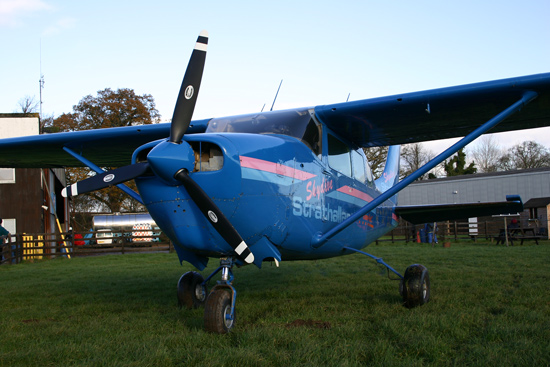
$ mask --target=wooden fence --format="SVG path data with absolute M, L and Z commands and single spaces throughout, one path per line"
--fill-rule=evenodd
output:
M 4 243 L 0 245 L 0 264 L 15 264 L 25 261 L 45 258 L 100 255 L 111 254 L 123 254 L 141 252 L 172 252 L 173 248 L 170 242 L 161 232 L 139 231 L 120 231 L 116 233 L 107 233 L 103 231 L 78 233 L 48 234 L 19 234 L 7 236 L 3 239 Z M 480 222 L 475 224 L 464 222 L 436 222 L 436 235 L 438 243 L 469 240 L 483 240 L 496 241 L 504 226 L 504 218 L 498 218 L 492 221 Z M 380 242 L 417 242 L 421 237 L 424 230 L 424 238 L 428 239 L 424 229 L 424 225 L 413 225 L 407 222 L 403 223 L 387 234 L 377 240 L 376 245 Z M 548 239 L 546 228 L 532 228 L 539 239 Z M 85 238 L 75 238 L 81 236 Z
M 162 233 L 139 230 L 137 231 L 120 231 L 116 233 L 107 233 L 103 231 L 80 233 L 44 234 L 18 234 L 6 236 L 0 246 L 0 264 L 15 264 L 25 261 L 59 257 L 86 256 L 113 254 L 123 254 L 141 252 L 172 252 L 173 248 L 170 242 Z
M 431 223 L 432 228 L 435 223 L 435 232 L 438 243 L 454 241 L 455 242 L 467 240 L 477 241 L 479 240 L 495 242 L 502 234 L 506 226 L 505 221 L 510 221 L 510 218 L 503 217 L 487 221 L 473 223 L 467 222 L 451 221 Z M 425 242 L 429 242 L 424 223 L 421 225 L 413 225 L 403 220 L 399 226 L 386 235 L 377 240 L 376 243 L 381 242 L 416 242 L 424 236 Z M 524 227 L 531 229 L 538 239 L 549 239 L 546 227 Z

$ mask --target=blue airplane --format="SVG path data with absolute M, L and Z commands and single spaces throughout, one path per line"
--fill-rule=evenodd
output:
M 173 243 L 181 262 L 186 261 L 202 271 L 210 258 L 220 258 L 220 267 L 205 279 L 198 271 L 187 272 L 179 279 L 177 295 L 180 305 L 187 308 L 205 307 L 205 329 L 217 333 L 226 333 L 235 326 L 236 291 L 233 284 L 233 267 L 251 264 L 261 267 L 263 262 L 322 259 L 356 253 L 367 255 L 400 278 L 400 291 L 406 308 L 425 304 L 430 299 L 430 280 L 428 270 L 420 264 L 410 265 L 402 275 L 379 258 L 363 251 L 365 247 L 398 225 L 399 216 L 416 224 L 500 213 L 515 213 L 524 209 L 518 196 L 508 196 L 504 202 L 449 205 L 398 206 L 398 192 L 484 133 L 548 126 L 550 122 L 550 73 L 336 104 L 192 121 L 206 57 L 208 34 L 203 30 L 198 38 L 185 73 L 171 123 L 51 134 L 0 140 L 0 167 L 50 167 L 87 166 L 98 172 L 95 176 L 67 187 L 63 194 L 69 197 L 116 184 L 144 204 L 155 221 Z M 414 173 L 399 181 L 400 144 L 448 138 L 465 137 Z M 380 178 L 374 180 L 362 147 L 390 146 L 384 171 Z M 122 184 L 135 179 L 139 195 Z M 220 278 L 208 293 L 207 284 L 218 274 Z M 105 172 L 101 166 L 120 168 Z

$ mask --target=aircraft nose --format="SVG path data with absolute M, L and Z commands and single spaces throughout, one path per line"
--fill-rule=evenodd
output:
M 193 150 L 188 143 L 184 141 L 180 144 L 176 144 L 166 141 L 159 144 L 152 149 L 147 156 L 147 159 L 152 169 L 156 175 L 164 181 L 172 185 L 177 185 L 181 183 L 174 178 L 174 174 L 183 168 L 188 170 L 189 172 L 193 171 L 194 163 L 195 159 Z

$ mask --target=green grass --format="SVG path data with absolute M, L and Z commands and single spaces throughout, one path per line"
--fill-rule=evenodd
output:
M 412 263 L 422 263 L 430 269 L 432 298 L 427 305 L 414 309 L 402 308 L 397 282 L 380 275 L 380 268 L 371 260 L 359 254 L 314 262 L 282 262 L 280 269 L 266 264 L 262 270 L 250 266 L 234 270 L 237 292 L 237 326 L 229 335 L 213 335 L 203 331 L 203 310 L 178 310 L 175 294 L 176 283 L 182 273 L 192 268 L 187 265 L 180 267 L 175 254 L 137 254 L 52 260 L 0 267 L 0 366 L 354 366 L 415 366 L 432 365 L 537 366 L 550 365 L 550 242 L 543 242 L 538 246 L 531 242 L 523 246 L 506 247 L 480 243 L 454 243 L 448 248 L 417 244 L 383 244 L 367 248 L 401 272 Z M 208 271 L 217 268 L 218 262 L 212 259 Z

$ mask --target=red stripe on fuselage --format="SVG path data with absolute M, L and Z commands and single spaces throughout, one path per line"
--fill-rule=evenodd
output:
M 240 156 L 240 161 L 242 167 L 254 169 L 258 170 L 277 174 L 288 177 L 295 178 L 302 181 L 310 179 L 317 176 L 308 172 L 299 170 L 288 166 L 277 163 L 249 157 Z
M 367 202 L 371 202 L 373 199 L 371 196 L 361 191 L 348 186 L 344 186 L 337 189 L 338 192 L 344 193 L 351 196 L 358 198 Z

